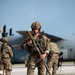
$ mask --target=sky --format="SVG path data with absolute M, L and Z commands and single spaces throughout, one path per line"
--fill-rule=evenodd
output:
M 5 24 L 7 27 L 7 33 L 11 27 L 13 30 L 13 32 L 16 36 L 16 31 L 30 30 L 31 28 L 31 24 L 36 21 L 41 23 L 42 29 L 41 27 L 41 31 L 44 31 L 46 33 L 57 36 L 62 37 L 68 35 L 70 35 L 74 33 L 75 35 L 75 0 L 0 0 L 0 27 L 3 27 Z

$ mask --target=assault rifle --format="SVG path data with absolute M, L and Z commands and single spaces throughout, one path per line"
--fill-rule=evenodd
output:
M 39 49 L 37 45 L 37 44 L 34 39 L 30 31 L 26 31 L 28 32 L 26 33 L 29 38 L 30 36 L 30 40 L 31 39 L 33 43 L 35 48 L 39 54 L 40 57 L 41 55 L 40 49 L 41 49 L 39 45 Z M 43 61 L 47 71 L 48 71 L 49 75 L 51 75 L 48 67 L 46 63 L 46 61 L 45 63 L 43 59 L 40 60 Z

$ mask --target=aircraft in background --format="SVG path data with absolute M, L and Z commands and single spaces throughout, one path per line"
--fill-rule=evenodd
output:
M 51 41 L 52 41 L 58 44 L 60 51 L 63 52 L 63 60 L 68 61 L 75 61 L 75 35 L 74 34 L 65 38 L 61 38 L 56 36 L 45 33 L 43 34 L 47 36 L 47 37 L 51 39 Z M 9 31 L 9 35 L 9 36 L 6 35 L 8 35 L 8 33 L 6 31 L 6 25 L 4 25 L 3 30 L 2 37 L 5 37 L 3 36 L 7 36 L 7 37 L 8 37 L 9 40 L 8 44 L 11 45 L 17 45 L 21 44 L 25 37 L 25 32 L 27 31 L 15 31 L 20 34 L 18 35 L 16 35 L 12 34 L 12 27 Z M 11 61 L 13 63 L 21 63 L 25 62 L 26 58 L 27 60 L 28 55 L 29 55 L 27 51 L 20 48 L 15 48 L 17 47 L 13 48 L 14 56 Z

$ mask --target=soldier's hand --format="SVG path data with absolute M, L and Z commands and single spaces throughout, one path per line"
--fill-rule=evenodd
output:
M 40 58 L 43 59 L 46 57 L 46 53 L 42 54 L 41 54 Z

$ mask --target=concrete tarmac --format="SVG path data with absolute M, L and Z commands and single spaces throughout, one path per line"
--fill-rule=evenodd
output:
M 57 71 L 57 75 L 75 75 L 75 65 L 67 64 L 65 65 L 64 63 L 61 68 L 60 66 L 59 69 Z M 27 73 L 27 66 L 26 68 L 24 64 L 14 64 L 16 65 L 12 65 L 12 74 L 10 75 L 26 75 Z M 37 73 L 38 71 L 36 67 L 34 74 L 35 75 L 39 75 Z

